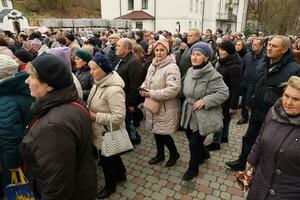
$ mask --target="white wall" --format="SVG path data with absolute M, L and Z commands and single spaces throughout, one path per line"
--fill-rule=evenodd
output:
M 142 10 L 156 18 L 156 22 L 143 21 L 143 28 L 151 31 L 166 30 L 173 32 L 179 27 L 175 22 L 180 22 L 181 26 L 181 32 L 187 32 L 190 28 L 190 27 L 194 28 L 196 23 L 198 29 L 201 30 L 202 28 L 202 11 L 201 2 L 205 1 L 205 5 L 203 23 L 203 32 L 210 27 L 214 32 L 217 28 L 221 28 L 225 31 L 227 27 L 227 22 L 223 22 L 222 24 L 216 20 L 218 16 L 216 15 L 220 12 L 222 14 L 228 14 L 228 4 L 224 5 L 227 0 L 198 0 L 198 12 L 196 12 L 196 0 L 192 0 L 193 3 L 192 10 L 190 8 L 190 4 L 191 0 L 148 0 L 148 9 L 142 9 L 142 0 L 134 0 L 134 10 L 138 10 Z M 112 19 L 116 18 L 120 16 L 120 0 L 101 0 L 102 14 L 102 19 Z M 244 23 L 243 16 L 244 11 L 243 9 L 245 0 L 240 0 L 239 7 L 236 6 L 239 4 L 234 4 L 235 6 L 233 9 L 233 14 L 237 14 L 238 21 L 237 25 L 231 25 L 231 30 L 234 31 L 241 31 Z M 128 0 L 121 0 L 121 15 L 127 14 L 133 11 L 133 10 L 128 10 Z M 154 27 L 151 29 L 145 28 L 147 27 Z M 219 4 L 221 1 L 221 6 L 219 9 Z M 156 3 L 156 13 L 155 10 L 155 1 Z M 132 26 L 135 27 L 135 22 Z
M 120 3 L 119 5 L 120 0 L 106 0 L 101 0 L 101 14 L 103 19 L 112 19 L 116 18 L 120 16 Z M 125 1 L 123 0 L 121 0 L 121 1 Z

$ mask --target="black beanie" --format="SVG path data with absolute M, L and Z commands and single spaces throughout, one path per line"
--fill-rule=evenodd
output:
M 235 54 L 236 50 L 235 51 L 235 47 L 233 43 L 234 42 L 228 41 L 223 41 L 220 46 L 219 48 L 220 48 L 224 50 L 230 55 Z
M 66 38 L 70 40 L 70 41 L 74 41 L 75 39 L 75 38 L 74 34 L 70 33 L 66 35 Z
M 73 83 L 73 78 L 68 66 L 65 61 L 60 58 L 59 57 L 52 54 L 47 53 L 43 53 L 32 61 L 32 64 L 42 81 L 43 81 L 57 90 L 63 89 L 68 87 L 72 85 Z
M 22 49 L 17 50 L 14 55 L 21 61 L 24 63 L 27 63 L 33 60 L 33 55 L 29 52 L 24 49 L 20 48 Z

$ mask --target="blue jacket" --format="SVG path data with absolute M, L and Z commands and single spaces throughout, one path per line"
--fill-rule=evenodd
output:
M 300 76 L 300 67 L 295 61 L 294 57 L 290 49 L 284 55 L 280 61 L 271 65 L 269 60 L 266 56 L 256 68 L 255 79 L 249 84 L 247 94 L 247 104 L 251 109 L 254 119 L 261 121 L 265 119 L 268 111 L 274 104 L 283 94 L 283 87 L 280 85 L 288 80 L 292 75 Z
M 27 125 L 31 120 L 31 115 L 29 111 L 33 99 L 30 95 L 29 88 L 25 81 L 29 75 L 25 72 L 21 72 L 16 74 L 16 76 L 10 79 L 0 83 L 0 153 L 1 163 L 4 170 L 15 168 L 22 165 L 22 161 L 19 152 L 19 145 L 22 140 L 24 131 Z

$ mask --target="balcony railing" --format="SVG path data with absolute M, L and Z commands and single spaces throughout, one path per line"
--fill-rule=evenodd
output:
M 237 15 L 235 15 L 232 13 L 217 13 L 217 20 L 222 21 L 232 22 L 236 22 L 237 20 Z

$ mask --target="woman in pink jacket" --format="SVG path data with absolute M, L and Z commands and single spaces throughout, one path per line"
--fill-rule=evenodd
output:
M 181 87 L 181 80 L 180 72 L 173 55 L 170 55 L 170 48 L 167 40 L 159 40 L 154 44 L 155 57 L 148 70 L 145 80 L 142 85 L 140 92 L 141 96 L 146 97 L 145 102 L 148 102 L 154 103 L 160 109 L 156 112 L 147 109 L 146 103 L 143 105 L 146 109 L 146 127 L 155 137 L 157 152 L 156 156 L 149 161 L 149 164 L 155 164 L 165 160 L 164 149 L 164 145 L 166 145 L 170 153 L 170 157 L 165 166 L 170 167 L 174 165 L 180 156 L 174 143 L 174 141 L 171 135 L 177 130 L 179 122 L 180 110 L 180 102 L 178 97 Z

